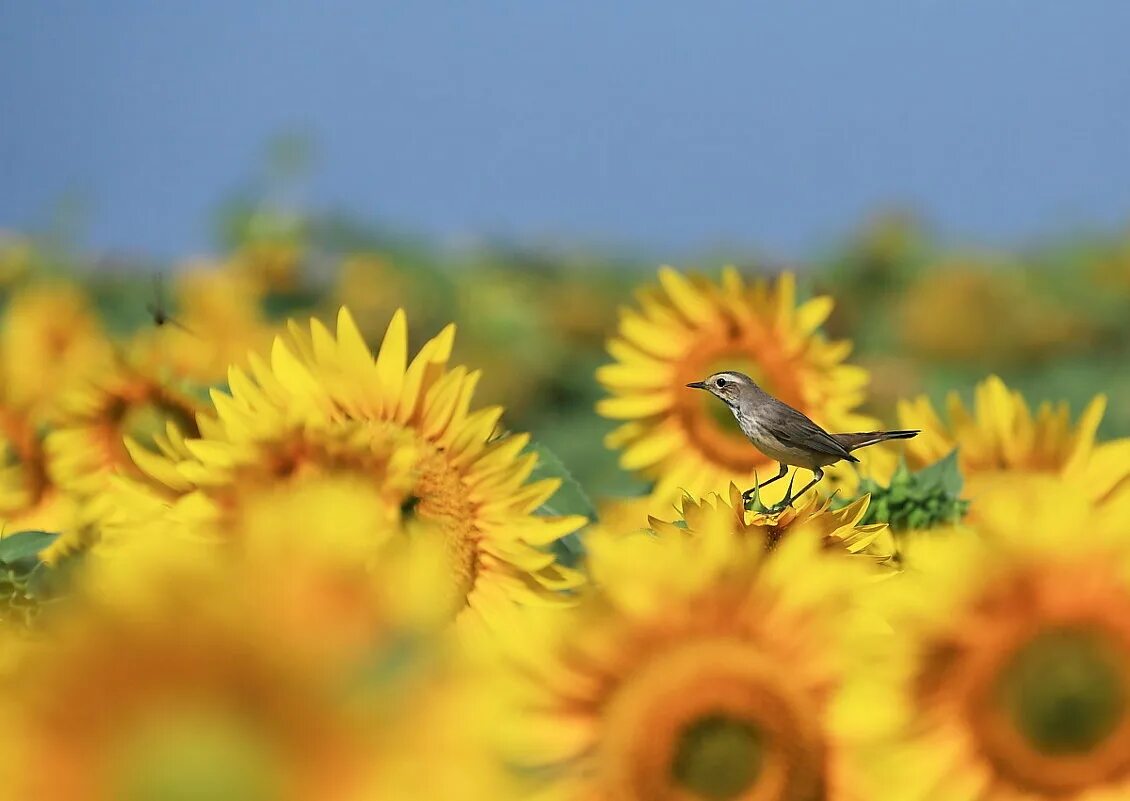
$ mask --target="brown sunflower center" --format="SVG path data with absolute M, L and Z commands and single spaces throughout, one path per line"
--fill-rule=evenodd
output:
M 811 697 L 782 679 L 779 668 L 748 643 L 727 639 L 691 642 L 654 657 L 648 664 L 626 676 L 603 713 L 600 763 L 608 796 L 626 799 L 676 798 L 685 801 L 732 801 L 736 799 L 808 799 L 817 797 L 823 785 L 824 749 L 820 719 Z
M 759 729 L 747 721 L 720 715 L 710 715 L 688 724 L 679 735 L 671 768 L 674 781 L 699 798 L 720 801 L 727 801 L 737 798 L 757 781 L 763 755 L 764 736 Z
M 1119 656 L 1101 636 L 1091 632 L 1068 629 L 1053 629 L 1039 634 L 1015 652 L 997 680 L 998 699 L 1017 730 L 1035 751 L 1050 756 L 1089 753 L 1111 736 L 1125 716 L 1127 699 L 1124 671 Z
M 1046 628 L 1020 641 L 999 663 L 987 662 L 983 691 L 970 698 L 983 755 L 1000 775 L 1018 787 L 1042 795 L 1064 794 L 1100 785 L 1130 774 L 1130 650 L 1118 629 L 1095 625 L 1063 625 Z
M 443 538 L 444 549 L 448 554 L 458 597 L 465 599 L 473 589 L 478 569 L 478 536 L 475 522 L 477 509 L 470 499 L 461 473 L 452 466 L 441 451 L 436 450 L 422 458 L 418 482 L 402 510 L 426 523 Z
M 198 432 L 194 415 L 189 409 L 178 404 L 159 400 L 152 400 L 144 402 L 131 404 L 124 408 L 118 427 L 121 436 L 129 436 L 145 447 L 151 448 L 155 446 L 155 436 L 165 433 L 168 422 L 173 422 L 187 436 L 197 436 Z

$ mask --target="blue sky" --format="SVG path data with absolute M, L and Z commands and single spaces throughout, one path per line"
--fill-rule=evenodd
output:
M 300 129 L 316 143 L 318 158 L 302 200 L 449 241 L 475 234 L 631 246 L 672 258 L 723 243 L 797 257 L 830 245 L 875 210 L 898 204 L 916 210 L 949 240 L 1008 245 L 1076 230 L 1119 228 L 1130 218 L 1130 3 L 1041 1 L 739 2 L 479 1 L 455 3 L 71 2 L 4 0 L 0 10 L 0 227 L 42 227 L 65 196 L 81 196 L 87 204 L 87 246 L 166 257 L 205 250 L 212 244 L 211 215 L 220 199 L 251 177 L 272 134 Z

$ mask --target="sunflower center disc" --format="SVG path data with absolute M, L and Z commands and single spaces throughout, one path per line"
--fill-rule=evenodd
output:
M 155 436 L 166 432 L 167 422 L 173 422 L 188 435 L 195 435 L 197 424 L 189 412 L 174 405 L 158 402 L 146 402 L 146 403 L 129 406 L 124 411 L 119 427 L 121 434 L 130 436 L 146 447 L 155 447 Z
M 763 752 L 763 737 L 759 730 L 748 722 L 718 715 L 697 719 L 684 728 L 678 739 L 671 768 L 673 779 L 686 790 L 710 801 L 727 801 L 738 797 L 755 782 L 760 771 Z
M 1000 675 L 998 687 L 999 697 L 1013 724 L 1034 750 L 1049 756 L 1083 755 L 1090 752 L 1112 734 L 1122 720 L 1127 700 L 1118 655 L 1095 633 L 1066 629 L 1042 632 L 1017 651 Z

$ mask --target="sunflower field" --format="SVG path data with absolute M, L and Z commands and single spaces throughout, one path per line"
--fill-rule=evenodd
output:
M 337 217 L 296 217 L 255 209 L 229 209 L 220 255 L 169 265 L 127 263 L 17 232 L 0 236 L 0 707 L 0 801 L 551 800 L 569 801 L 1114 801 L 1130 797 L 1130 236 L 1063 240 L 1014 254 L 940 245 L 912 219 L 887 215 L 804 266 L 711 256 L 698 265 L 660 266 L 622 255 L 485 245 L 453 252 Z M 739 371 L 831 432 L 919 429 L 917 438 L 866 447 L 789 505 L 785 493 L 809 481 L 806 469 L 743 497 L 778 471 L 741 433 L 724 403 L 686 386 L 719 371 Z

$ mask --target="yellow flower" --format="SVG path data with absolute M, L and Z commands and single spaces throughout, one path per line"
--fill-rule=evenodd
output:
M 72 531 L 78 522 L 77 505 L 73 498 L 64 493 L 51 481 L 42 439 L 35 425 L 22 412 L 0 405 L 0 532 L 9 533 L 23 530 Z
M 727 499 L 715 493 L 698 500 L 689 495 L 683 496 L 679 520 L 667 522 L 652 517 L 648 520 L 652 528 L 674 535 L 674 530 L 680 528 L 693 534 L 702 528 L 716 524 L 719 515 L 729 518 L 732 529 L 737 536 L 756 539 L 772 549 L 794 532 L 817 538 L 824 547 L 841 548 L 850 553 L 865 553 L 880 562 L 891 561 L 896 554 L 895 543 L 886 523 L 859 525 L 868 508 L 869 496 L 864 496 L 838 510 L 831 510 L 831 500 L 809 495 L 795 506 L 773 514 L 746 510 L 738 487 L 731 483 Z
M 394 755 L 378 746 L 396 739 L 385 727 L 412 730 L 394 700 L 425 702 L 429 697 L 427 667 L 433 647 L 425 632 L 389 616 L 407 579 L 433 581 L 400 559 L 388 560 L 388 574 L 365 571 L 348 544 L 305 546 L 300 523 L 294 521 L 281 550 L 223 554 L 185 538 L 138 537 L 108 560 L 93 556 L 74 599 L 59 608 L 40 640 L 26 645 L 0 703 L 6 734 L 0 741 L 0 797 L 15 799 L 260 799 L 367 799 Z
M 494 437 L 501 408 L 470 409 L 478 374 L 447 365 L 455 333 L 452 325 L 426 344 L 409 364 L 406 316 L 396 312 L 375 361 L 347 310 L 339 314 L 336 338 L 316 319 L 307 332 L 292 324 L 290 337 L 276 339 L 269 364 L 255 354 L 250 357 L 250 374 L 236 367 L 229 371 L 230 394 L 213 391 L 216 418 L 201 417 L 201 438 L 185 439 L 172 430 L 158 442 L 161 456 L 126 441 L 140 469 L 167 488 L 167 498 L 135 485 L 121 500 L 121 507 L 159 514 L 172 496 L 174 516 L 201 521 L 230 537 L 243 505 L 262 491 L 334 475 L 360 478 L 385 510 L 389 526 L 418 519 L 441 531 L 449 553 L 450 579 L 462 604 L 475 610 L 502 600 L 552 599 L 580 582 L 581 574 L 558 565 L 544 546 L 584 525 L 585 518 L 545 516 L 534 514 L 559 486 L 555 479 L 526 483 L 537 463 L 535 454 L 523 454 L 528 436 Z M 129 536 L 128 520 L 118 533 Z
M 823 547 L 820 536 L 785 536 L 771 552 L 759 531 L 736 537 L 731 509 L 698 506 L 695 534 L 671 526 L 654 533 L 589 534 L 592 590 L 578 607 L 541 615 L 531 610 L 502 631 L 511 667 L 500 680 L 513 694 L 503 741 L 514 759 L 545 780 L 546 797 L 561 799 L 764 799 L 855 798 L 850 766 L 841 762 L 842 744 L 829 714 L 833 694 L 843 678 L 842 615 L 874 575 L 866 562 Z
M 345 259 L 336 273 L 331 301 L 334 309 L 346 305 L 367 340 L 379 338 L 388 324 L 390 316 L 400 308 L 426 307 L 423 298 L 418 298 L 414 283 L 408 270 L 381 255 L 373 253 L 357 253 Z M 427 287 L 434 288 L 430 281 Z
M 13 296 L 6 309 L 0 334 L 0 378 L 3 382 L 2 392 L 8 407 L 24 411 L 36 424 L 51 420 L 59 395 L 99 374 L 111 360 L 112 348 L 85 296 L 77 287 L 61 283 L 39 285 L 22 289 Z
M 164 385 L 152 376 L 119 362 L 112 370 L 83 387 L 75 389 L 61 399 L 54 427 L 45 440 L 49 472 L 55 484 L 79 496 L 88 497 L 104 490 L 111 476 L 124 473 L 139 478 L 145 477 L 135 466 L 126 449 L 124 438 L 128 436 L 137 442 L 148 445 L 165 432 L 168 421 L 176 423 L 178 429 L 189 435 L 198 434 L 195 417 L 202 407 L 195 400 Z
M 280 239 L 276 241 L 266 240 L 250 242 L 243 245 L 232 255 L 230 267 L 235 274 L 250 280 L 255 287 L 262 291 L 290 292 L 298 288 L 303 250 L 299 242 Z
M 678 499 L 683 489 L 694 495 L 724 491 L 731 481 L 747 488 L 753 485 L 755 470 L 762 480 L 776 473 L 776 465 L 746 440 L 724 405 L 707 394 L 685 389 L 685 385 L 724 368 L 748 373 L 771 394 L 801 410 L 831 431 L 874 430 L 877 422 L 852 411 L 862 400 L 868 375 L 860 368 L 844 364 L 851 343 L 826 341 L 817 330 L 833 308 L 830 297 L 818 297 L 797 305 L 793 275 L 784 273 L 773 285 L 763 279 L 748 284 L 734 268 L 724 269 L 720 285 L 698 276 L 689 278 L 667 267 L 659 271 L 660 286 L 639 292 L 640 309 L 622 309 L 619 334 L 607 344 L 616 363 L 599 368 L 597 378 L 614 395 L 598 403 L 598 412 L 608 418 L 626 421 L 605 440 L 609 447 L 622 448 L 621 465 L 658 482 L 653 494 L 657 503 Z M 787 482 L 778 482 L 767 490 L 767 502 L 782 498 Z M 877 457 L 874 450 L 860 455 L 865 461 Z
M 1105 396 L 1095 396 L 1073 425 L 1067 403 L 1044 403 L 1033 411 L 1019 392 L 1009 389 L 999 377 L 991 376 L 976 387 L 973 411 L 968 410 L 955 392 L 948 397 L 948 425 L 941 419 L 927 397 L 899 403 L 899 420 L 922 429 L 921 435 L 906 444 L 906 459 L 913 470 L 932 464 L 957 447 L 960 467 L 966 482 L 963 495 L 972 500 L 971 513 L 975 518 L 1005 495 L 1027 495 L 1035 492 L 1054 491 L 1064 482 L 1080 486 L 1096 502 L 1100 502 L 1130 477 L 1130 438 L 1096 444 L 1095 436 L 1106 404 Z
M 902 338 L 917 357 L 930 361 L 950 361 L 965 364 L 999 364 L 1010 361 L 1046 358 L 1091 340 L 1093 329 L 1085 316 L 1074 312 L 1067 306 L 1032 290 L 1033 278 L 1022 270 L 1006 265 L 962 261 L 937 265 L 911 283 L 900 299 L 899 325 Z
M 504 400 L 512 414 L 527 415 L 540 402 L 547 384 L 557 377 L 562 364 L 562 350 L 555 335 L 549 331 L 547 315 L 540 308 L 545 292 L 528 274 L 487 266 L 461 271 L 456 274 L 456 315 L 464 329 L 467 362 L 484 371 L 482 394 L 492 403 Z
M 261 309 L 262 293 L 250 278 L 208 263 L 191 264 L 176 279 L 175 292 L 176 304 L 167 311 L 174 320 L 160 327 L 152 326 L 137 333 L 131 344 L 131 361 L 147 373 L 168 380 L 179 380 L 206 385 L 223 382 L 229 365 L 245 365 L 249 351 L 262 351 L 268 347 L 278 329 L 265 318 Z
M 553 277 L 552 290 L 543 292 L 544 311 L 551 322 L 551 329 L 571 345 L 595 349 L 599 347 L 615 319 L 615 303 L 616 291 L 615 278 L 604 272 L 593 272 L 577 269 Z
M 1084 497 L 1062 493 L 997 506 L 978 526 L 985 537 L 933 537 L 910 570 L 875 588 L 874 603 L 888 618 L 893 631 L 874 639 L 858 638 L 856 651 L 869 669 L 851 673 L 842 708 L 860 736 L 873 738 L 860 763 L 872 765 L 879 797 L 896 801 L 1061 801 L 1130 798 L 1130 539 L 1130 494 L 1124 493 L 1098 514 Z

